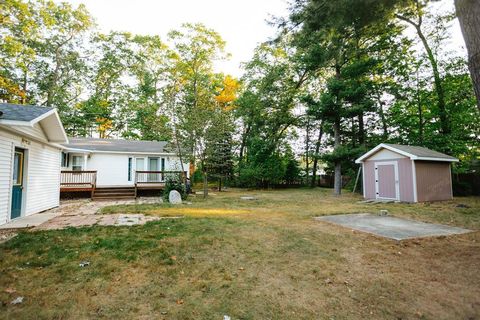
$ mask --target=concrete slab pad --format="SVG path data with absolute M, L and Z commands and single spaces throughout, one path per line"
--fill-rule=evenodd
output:
M 24 217 L 21 217 L 8 222 L 8 223 L 0 225 L 0 229 L 19 229 L 24 228 L 35 227 L 44 223 L 49 220 L 61 215 L 57 212 L 53 211 L 46 211 L 48 212 L 39 213 Z
M 374 234 L 380 236 L 397 240 L 401 240 L 422 237 L 461 234 L 471 232 L 471 230 L 455 227 L 437 224 L 426 223 L 390 216 L 382 216 L 365 213 L 355 214 L 336 215 L 317 217 L 314 219 L 332 223 L 356 230 Z

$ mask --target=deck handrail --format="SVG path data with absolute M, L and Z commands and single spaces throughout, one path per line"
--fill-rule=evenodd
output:
M 182 179 L 185 179 L 185 174 L 187 173 L 180 171 L 168 171 L 140 170 L 136 170 L 135 173 L 135 185 L 139 184 L 158 183 L 164 183 L 165 181 L 165 176 L 169 174 L 180 174 L 182 175 Z
M 72 170 L 62 170 L 61 173 L 60 185 L 66 186 L 71 185 L 90 185 L 95 188 L 96 182 L 97 171 L 93 170 L 78 171 Z
M 62 170 L 60 177 L 60 187 L 64 187 L 64 191 L 86 191 L 85 188 L 91 192 L 91 198 L 93 198 L 96 186 L 97 174 L 97 170 L 80 170 L 82 171 L 74 170 Z

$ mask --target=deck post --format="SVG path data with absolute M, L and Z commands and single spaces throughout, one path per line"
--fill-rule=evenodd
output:
M 137 180 L 138 174 L 136 170 L 135 173 L 135 181 L 134 179 L 135 184 L 134 182 L 135 188 L 135 199 L 137 199 Z
M 96 174 L 97 174 L 96 171 L 93 175 L 92 183 L 91 198 L 93 200 L 95 192 L 96 184 L 96 177 L 97 179 Z

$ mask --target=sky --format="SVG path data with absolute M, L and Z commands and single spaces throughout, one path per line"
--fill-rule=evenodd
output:
M 77 6 L 81 3 L 85 4 L 88 10 L 95 19 L 99 30 L 105 33 L 112 31 L 124 31 L 136 34 L 160 35 L 165 41 L 169 31 L 180 27 L 182 23 L 188 22 L 193 23 L 200 22 L 218 32 L 227 43 L 226 50 L 231 56 L 229 60 L 215 62 L 215 71 L 239 77 L 242 75 L 241 63 L 250 60 L 257 45 L 275 36 L 277 31 L 274 26 L 269 25 L 267 21 L 274 17 L 283 17 L 288 16 L 288 0 L 244 0 L 240 1 L 218 0 L 56 0 L 57 2 L 65 1 Z M 464 44 L 458 22 L 454 20 L 449 31 L 451 36 L 446 45 L 448 51 L 455 51 L 466 56 Z M 453 0 L 444 0 L 434 4 L 435 9 L 440 11 L 453 10 Z M 411 29 L 409 33 L 415 40 L 415 32 Z
M 231 54 L 230 60 L 217 62 L 215 66 L 216 71 L 238 77 L 242 74 L 240 63 L 248 61 L 252 57 L 254 48 L 260 43 L 275 35 L 276 31 L 274 27 L 268 25 L 267 21 L 273 16 L 286 16 L 288 5 L 287 0 L 246 0 L 238 1 L 216 0 L 98 0 L 63 0 L 77 6 L 81 3 L 85 4 L 88 10 L 95 19 L 98 27 L 102 32 L 117 31 L 125 31 L 137 34 L 159 35 L 165 40 L 168 32 L 179 27 L 182 23 L 189 22 L 193 23 L 200 22 L 218 32 L 227 43 L 226 51 Z

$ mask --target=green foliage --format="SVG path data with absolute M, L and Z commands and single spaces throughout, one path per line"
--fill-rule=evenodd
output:
M 48 105 L 58 109 L 68 134 L 75 136 L 121 137 L 131 139 L 166 140 L 185 162 L 192 161 L 202 172 L 195 173 L 193 181 L 206 177 L 221 180 L 233 178 L 239 185 L 268 187 L 281 183 L 295 183 L 301 169 L 310 177 L 313 160 L 323 161 L 329 174 L 335 169 L 349 175 L 357 173 L 354 158 L 382 141 L 424 146 L 456 156 L 462 161 L 454 167 L 455 172 L 472 172 L 480 153 L 480 117 L 465 59 L 446 50 L 449 26 L 454 16 L 449 12 L 440 14 L 430 6 L 429 1 L 397 0 L 317 0 L 293 1 L 288 21 L 279 21 L 279 38 L 261 44 L 255 49 L 252 59 L 245 64 L 241 81 L 214 71 L 215 61 L 226 58 L 225 42 L 218 33 L 202 24 L 187 23 L 169 33 L 165 41 L 154 35 L 135 35 L 124 32 L 99 33 L 85 7 L 42 0 L 6 0 L 0 4 L 0 101 Z M 301 140 L 305 143 L 303 152 L 299 152 Z M 301 163 L 291 149 L 301 154 Z M 415 34 L 406 30 L 406 25 L 414 29 Z
M 168 173 L 165 177 L 165 187 L 163 191 L 163 198 L 166 203 L 169 199 L 169 195 L 170 191 L 174 190 L 178 191 L 181 195 L 181 196 L 184 201 L 187 197 L 186 188 L 184 183 L 183 182 L 183 178 L 181 173 Z

